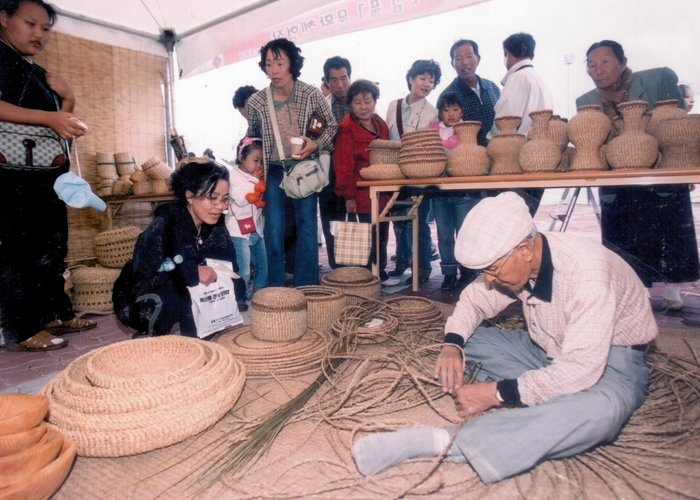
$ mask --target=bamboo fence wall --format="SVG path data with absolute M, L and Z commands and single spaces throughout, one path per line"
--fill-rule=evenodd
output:
M 112 46 L 60 33 L 54 31 L 49 45 L 34 59 L 39 65 L 62 76 L 72 88 L 76 97 L 75 113 L 89 128 L 88 134 L 76 141 L 78 150 L 82 176 L 95 188 L 97 182 L 96 151 L 132 153 L 138 165 L 153 156 L 165 157 L 165 107 L 162 86 L 165 80 L 166 58 Z M 69 240 L 68 261 L 94 258 L 92 240 L 93 236 L 106 228 L 106 216 L 91 209 L 76 209 L 68 208 Z M 70 168 L 77 173 L 75 164 Z

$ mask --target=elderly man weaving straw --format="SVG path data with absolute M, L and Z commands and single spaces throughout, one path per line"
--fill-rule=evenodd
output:
M 603 442 L 613 440 L 634 411 L 641 405 L 647 392 L 648 372 L 643 355 L 658 331 L 644 286 L 630 266 L 621 258 L 595 241 L 560 233 L 538 234 L 524 201 L 512 191 L 482 201 L 469 212 L 460 231 L 455 251 L 457 261 L 469 268 L 483 270 L 483 275 L 464 290 L 452 316 L 447 320 L 445 341 L 435 369 L 445 391 L 453 396 L 459 416 L 473 415 L 501 405 L 520 408 L 493 412 L 463 423 L 446 456 L 456 462 L 469 463 L 486 484 L 496 482 L 530 469 L 543 460 L 570 457 Z M 438 456 L 447 446 L 455 429 L 418 428 L 368 435 L 357 442 L 352 450 L 359 470 L 363 475 L 374 475 L 405 460 Z M 493 317 L 520 298 L 529 332 L 477 327 L 483 319 Z M 463 385 L 463 357 L 483 363 L 474 384 Z

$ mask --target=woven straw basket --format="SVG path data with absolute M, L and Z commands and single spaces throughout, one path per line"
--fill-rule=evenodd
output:
M 153 193 L 153 182 L 135 182 L 132 187 L 134 195 L 148 195 Z
M 341 292 L 334 288 L 322 286 L 303 286 L 296 289 L 305 295 L 307 300 L 308 320 L 308 328 L 317 328 L 329 332 L 333 324 L 347 304 L 347 297 Z
M 273 342 L 285 342 L 299 339 L 306 333 L 308 324 L 307 299 L 303 293 L 298 290 L 280 287 L 269 287 L 255 293 L 251 301 L 253 309 L 251 316 L 251 333 L 257 340 Z
M 153 194 L 167 194 L 171 192 L 170 187 L 169 180 L 162 180 L 158 179 L 153 181 Z
M 143 170 L 139 168 L 140 169 L 137 169 L 130 175 L 129 180 L 134 183 L 149 181 L 147 176 Z
M 360 170 L 359 173 L 364 180 L 388 180 L 405 179 L 405 177 L 397 164 L 374 164 Z
M 425 161 L 427 160 L 417 161 L 409 160 L 400 162 L 399 165 L 402 173 L 408 178 L 425 178 L 438 177 L 444 173 L 447 163 L 447 159 L 446 158 L 441 160 Z
M 96 152 L 97 174 L 102 179 L 112 179 L 116 180 L 119 176 L 115 162 L 115 158 L 114 153 L 108 152 Z
M 256 339 L 251 332 L 251 327 L 243 326 L 221 333 L 212 341 L 221 345 L 231 352 L 236 358 L 245 364 L 247 377 L 253 379 L 270 378 L 282 376 L 297 376 L 320 370 L 322 362 L 328 351 L 333 339 L 330 333 L 321 329 L 309 328 L 301 338 L 295 341 L 285 342 L 267 342 Z
M 354 305 L 362 302 L 362 297 L 373 299 L 379 299 L 381 294 L 381 282 L 379 278 L 372 275 L 370 271 L 364 268 L 358 267 L 343 267 L 333 270 L 321 279 L 321 285 L 337 289 L 344 293 L 348 296 L 347 301 L 347 305 Z
M 173 170 L 167 165 L 158 157 L 153 157 L 142 164 L 142 169 L 150 179 L 155 180 L 168 180 L 173 172 Z
M 110 314 L 114 312 L 114 308 L 112 300 L 113 285 L 120 273 L 120 269 L 110 269 L 99 267 L 93 267 L 89 268 L 78 268 L 72 273 L 71 278 L 73 285 L 73 310 L 76 312 L 86 312 L 102 314 Z
M 245 380 L 245 371 L 242 363 L 222 346 L 186 337 L 163 336 L 154 338 L 122 342 L 98 349 L 79 357 L 44 387 L 41 392 L 50 399 L 48 422 L 77 443 L 79 455 L 94 457 L 114 457 L 134 455 L 174 444 L 203 431 L 221 419 L 233 406 L 241 394 Z
M 138 227 L 130 226 L 107 231 L 97 234 L 93 239 L 94 248 L 96 257 L 100 265 L 111 268 L 121 268 L 132 257 L 134 247 L 141 231 Z
M 443 319 L 443 315 L 439 308 L 430 300 L 422 297 L 396 297 L 387 300 L 386 304 L 393 310 L 395 315 L 399 318 L 400 328 L 404 330 L 418 328 L 428 323 L 431 323 Z
M 123 177 L 116 181 L 113 186 L 112 192 L 112 196 L 124 196 L 129 195 L 133 193 L 133 184 L 127 177 Z
M 130 153 L 115 153 L 114 158 L 115 158 L 117 173 L 118 171 L 119 176 L 129 176 L 136 170 L 136 166 L 135 161 Z
M 99 196 L 104 197 L 110 197 L 113 192 L 113 187 L 115 183 L 117 178 L 112 179 L 104 179 L 99 180 L 97 187 L 97 191 Z
M 401 148 L 401 141 L 391 141 L 378 139 L 371 142 L 369 147 L 370 153 L 369 162 L 370 160 L 370 165 L 381 164 L 397 164 L 399 152 Z

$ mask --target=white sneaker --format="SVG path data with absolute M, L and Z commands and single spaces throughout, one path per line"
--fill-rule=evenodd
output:
M 399 285 L 402 281 L 396 278 L 389 278 L 386 280 L 381 282 L 382 286 L 390 287 L 393 286 Z

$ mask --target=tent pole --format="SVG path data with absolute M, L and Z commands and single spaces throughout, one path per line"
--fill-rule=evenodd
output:
M 178 39 L 172 30 L 164 30 L 159 41 L 166 47 L 167 57 L 165 81 L 165 94 L 166 128 L 165 133 L 166 141 L 167 163 L 174 168 L 175 164 L 174 152 L 170 144 L 170 136 L 175 130 L 174 90 L 174 86 L 176 79 L 176 58 L 175 45 Z

